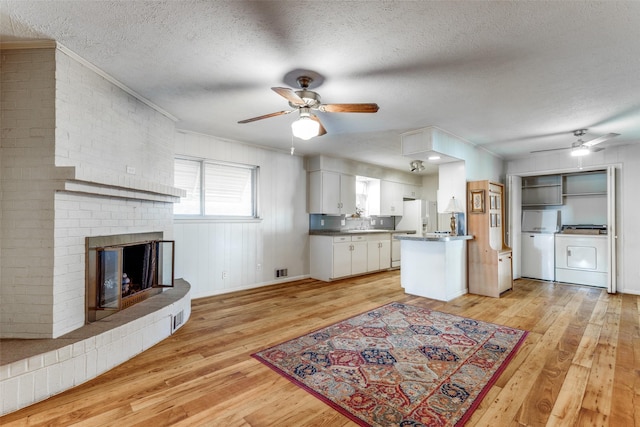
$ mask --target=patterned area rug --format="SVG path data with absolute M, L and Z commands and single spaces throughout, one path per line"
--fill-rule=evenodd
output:
M 528 335 L 526 331 L 479 321 L 399 303 L 392 303 L 251 355 L 362 426 L 451 426 L 464 424 Z

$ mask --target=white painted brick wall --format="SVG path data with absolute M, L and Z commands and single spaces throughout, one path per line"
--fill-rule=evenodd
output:
M 189 291 L 183 297 L 156 311 L 139 318 L 134 321 L 58 349 L 31 358 L 0 366 L 0 415 L 15 411 L 90 380 L 139 354 L 171 335 L 171 316 L 184 310 L 184 323 L 189 319 L 191 311 L 191 297 Z
M 0 276 L 0 336 L 34 338 L 50 336 L 53 317 L 53 231 L 54 218 L 53 193 L 46 179 L 53 171 L 55 124 L 55 81 L 53 71 L 55 67 L 55 51 L 48 49 L 2 51 L 0 79 L 1 94 L 0 113 L 2 127 L 0 176 L 2 220 L 0 224 L 1 265 Z
M 85 237 L 162 230 L 167 237 L 172 236 L 172 204 L 168 201 L 142 200 L 138 189 L 166 194 L 173 187 L 174 127 L 173 121 L 135 98 L 62 51 L 54 49 L 2 50 L 2 160 L 0 164 L 1 191 L 0 310 L 0 338 L 55 338 L 82 326 L 85 321 Z M 61 171 L 71 166 L 71 177 L 86 183 L 93 182 L 100 185 L 106 195 L 86 194 L 88 186 L 77 186 L 75 192 L 60 191 L 68 187 Z M 127 166 L 135 168 L 135 175 L 127 174 Z

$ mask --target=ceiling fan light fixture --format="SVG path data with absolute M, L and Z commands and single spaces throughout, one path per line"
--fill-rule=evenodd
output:
M 424 166 L 422 161 L 420 160 L 414 160 L 410 162 L 410 171 L 413 172 L 420 172 L 425 170 L 425 166 Z
M 295 121 L 291 124 L 292 130 L 293 135 L 298 138 L 304 140 L 308 140 L 314 137 L 319 135 L 320 127 L 320 123 L 312 119 L 308 113 L 301 113 L 299 119 Z
M 582 145 L 576 147 L 571 150 L 571 156 L 575 157 L 579 157 L 587 155 L 591 152 L 590 151 L 588 147 Z

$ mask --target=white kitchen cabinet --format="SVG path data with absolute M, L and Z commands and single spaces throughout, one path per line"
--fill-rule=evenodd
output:
M 355 212 L 356 198 L 355 193 L 356 189 L 355 180 L 356 176 L 327 171 L 313 171 L 309 173 L 308 209 L 309 213 L 337 215 L 344 214 L 351 214 Z
M 369 234 L 329 236 L 314 235 L 310 236 L 310 277 L 325 281 L 356 275 L 388 268 L 390 264 L 390 238 L 388 234 L 384 233 L 388 241 L 379 248 L 377 244 L 382 237 L 378 235 L 375 247 L 378 257 L 378 269 L 369 271 L 369 256 L 368 245 L 374 241 L 368 241 Z
M 422 187 L 417 185 L 405 184 L 403 186 L 404 190 L 403 194 L 403 198 L 412 199 L 421 199 L 422 197 Z
M 376 234 L 368 235 L 367 238 L 368 243 L 367 246 L 367 271 L 370 272 L 391 268 L 391 245 L 390 234 L 383 233 L 385 234 Z
M 403 203 L 404 185 L 400 183 L 382 180 L 380 186 L 380 216 L 403 216 Z

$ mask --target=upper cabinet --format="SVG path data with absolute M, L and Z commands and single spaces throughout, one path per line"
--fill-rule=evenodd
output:
M 607 178 L 606 171 L 595 171 L 593 172 L 584 172 L 572 174 L 567 174 L 563 175 L 563 188 L 562 195 L 565 197 L 580 196 L 606 196 L 607 192 Z
M 355 213 L 356 203 L 356 180 L 355 176 L 336 172 L 324 171 L 321 170 L 309 172 L 308 209 L 309 213 L 316 214 L 327 214 L 331 215 L 350 214 Z
M 380 184 L 380 211 L 379 215 L 384 216 L 403 216 L 403 204 L 404 184 L 382 180 Z
M 522 206 L 549 206 L 562 204 L 562 184 L 561 175 L 544 175 L 538 176 L 523 177 L 522 182 Z
M 403 197 L 409 199 L 421 199 L 422 197 L 422 187 L 418 185 L 405 184 L 403 185 L 404 191 Z
M 523 177 L 522 182 L 522 207 L 560 206 L 567 203 L 567 197 L 571 197 L 578 196 L 582 197 L 589 196 L 606 196 L 607 192 L 607 177 L 605 171 L 590 171 L 565 174 L 543 175 L 537 176 Z

